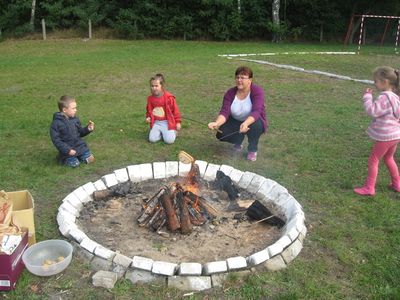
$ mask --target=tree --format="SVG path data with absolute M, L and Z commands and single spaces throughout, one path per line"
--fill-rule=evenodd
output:
M 272 21 L 274 30 L 273 35 L 272 41 L 275 42 L 279 42 L 281 38 L 280 31 L 280 27 L 281 27 L 279 14 L 280 8 L 280 0 L 273 0 L 272 5 Z
M 36 4 L 36 0 L 32 0 L 31 16 L 30 22 L 31 30 L 34 31 L 34 20 L 35 16 Z

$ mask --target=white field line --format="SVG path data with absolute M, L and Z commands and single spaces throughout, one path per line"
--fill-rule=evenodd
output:
M 353 55 L 358 54 L 355 52 L 273 52 L 269 53 L 260 53 L 240 54 L 222 54 L 217 56 L 224 57 L 237 57 L 256 56 L 265 56 L 284 55 L 304 55 L 308 54 L 327 55 Z
M 362 83 L 370 85 L 374 84 L 375 83 L 371 80 L 355 79 L 348 76 L 345 76 L 327 72 L 315 70 L 307 70 L 303 68 L 282 64 L 278 64 L 266 61 L 260 60 L 247 59 L 243 58 L 239 58 L 238 60 L 246 61 L 251 62 L 273 66 L 279 68 L 287 69 L 289 70 L 307 73 L 321 75 L 337 79 L 346 80 Z M 232 59 L 232 57 L 228 57 L 228 59 Z

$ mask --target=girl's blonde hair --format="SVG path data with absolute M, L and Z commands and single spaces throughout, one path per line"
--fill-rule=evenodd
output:
M 163 74 L 159 73 L 154 76 L 150 78 L 150 85 L 152 81 L 157 80 L 158 80 L 161 86 L 164 87 L 165 83 L 165 80 Z
M 373 74 L 374 78 L 382 80 L 388 80 L 390 85 L 391 85 L 393 90 L 396 94 L 400 93 L 399 87 L 400 83 L 400 77 L 399 70 L 391 67 L 385 66 L 381 66 L 383 67 L 377 67 L 373 72 Z

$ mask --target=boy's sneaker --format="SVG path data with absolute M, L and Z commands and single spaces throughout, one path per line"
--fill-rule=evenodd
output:
M 235 144 L 233 148 L 236 152 L 241 152 L 243 148 L 242 144 Z
M 87 158 L 86 159 L 86 163 L 89 164 L 94 162 L 95 160 L 94 156 L 92 155 L 91 155 Z
M 252 161 L 256 161 L 257 157 L 257 152 L 248 152 L 247 156 L 247 160 Z

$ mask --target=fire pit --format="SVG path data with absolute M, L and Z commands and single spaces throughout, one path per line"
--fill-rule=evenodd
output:
M 154 162 L 155 163 L 132 165 L 106 175 L 93 183 L 87 182 L 64 198 L 57 217 L 60 233 L 76 242 L 76 246 L 92 262 L 96 260 L 96 266 L 100 260 L 104 269 L 116 271 L 133 282 L 160 280 L 160 278 L 167 278 L 168 285 L 173 286 L 175 281 L 197 281 L 195 289 L 204 289 L 217 285 L 217 281 L 211 283 L 213 277 L 230 272 L 265 267 L 270 270 L 277 270 L 286 267 L 301 251 L 306 229 L 304 224 L 305 217 L 300 205 L 280 184 L 251 172 L 243 172 L 227 165 L 218 165 L 198 160 L 189 165 L 180 161 Z M 284 227 L 264 224 L 266 221 L 251 221 L 246 214 L 249 206 L 255 199 L 261 206 L 271 209 L 275 217 L 281 217 Z M 222 173 L 228 176 L 241 193 L 235 203 L 243 203 L 242 209 L 234 208 L 228 193 L 211 189 L 217 175 Z M 163 204 L 164 195 L 174 195 L 178 223 L 171 229 L 169 219 L 161 219 L 149 225 L 151 219 L 155 221 L 165 208 Z M 130 187 L 127 197 L 113 197 L 111 201 L 92 201 L 97 192 L 128 184 Z M 187 222 L 195 213 L 193 207 L 207 207 L 210 217 L 201 224 Z M 193 165 L 197 165 L 197 180 L 201 195 L 187 190 L 187 183 Z M 146 215 L 146 210 L 152 200 L 159 212 Z M 181 196 L 175 197 L 176 191 L 181 192 Z M 89 214 L 96 210 L 96 215 Z

